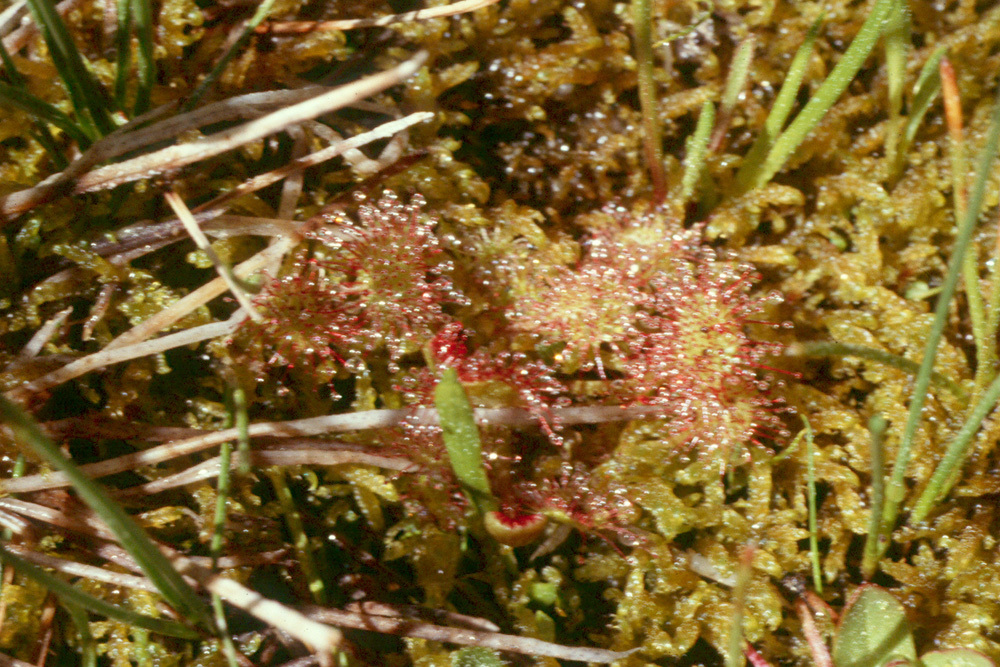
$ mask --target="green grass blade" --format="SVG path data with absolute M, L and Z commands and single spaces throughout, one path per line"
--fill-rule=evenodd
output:
M 113 502 L 97 484 L 86 476 L 62 454 L 56 444 L 45 435 L 27 414 L 5 398 L 0 397 L 0 419 L 10 427 L 18 443 L 41 458 L 54 468 L 64 473 L 82 499 L 99 515 L 165 598 L 180 614 L 211 628 L 211 618 L 207 607 L 177 571 L 172 564 L 128 514 L 120 506 Z
M 895 0 L 876 0 L 869 15 L 852 42 L 828 76 L 789 126 L 776 140 L 761 165 L 746 163 L 738 173 L 737 182 L 740 193 L 759 187 L 770 181 L 838 99 L 858 72 L 874 48 L 882 32 Z
M 791 345 L 785 352 L 786 356 L 806 356 L 810 357 L 831 356 L 852 356 L 870 360 L 895 368 L 915 376 L 919 371 L 920 367 L 918 363 L 897 355 L 881 350 L 861 345 L 832 342 L 804 342 Z M 967 401 L 969 397 L 966 391 L 951 379 L 935 371 L 931 372 L 931 380 L 934 384 L 945 389 L 963 401 Z
M 717 117 L 716 126 L 709 144 L 709 149 L 713 152 L 717 152 L 722 146 L 741 93 L 745 90 L 756 43 L 754 37 L 750 36 L 740 43 L 731 63 L 723 92 Z
M 137 58 L 137 75 L 138 85 L 133 115 L 137 116 L 149 110 L 152 89 L 156 78 L 155 68 L 152 5 L 148 0 L 135 0 L 131 5 L 138 45 Z
M 301 513 L 298 509 L 285 479 L 285 473 L 281 468 L 273 467 L 267 470 L 267 474 L 272 484 L 275 495 L 279 501 L 284 518 L 303 572 L 308 581 L 308 587 L 315 603 L 320 605 L 325 604 L 326 594 L 324 583 L 320 575 L 314 559 L 308 534 L 304 530 Z
M 131 0 L 117 0 L 117 22 L 115 40 L 116 56 L 116 64 L 114 88 L 114 95 L 117 107 L 121 109 L 126 108 L 126 100 L 128 84 L 131 74 L 131 33 L 132 23 Z
M 917 375 L 907 418 L 886 495 L 886 504 L 883 516 L 883 529 L 890 530 L 895 524 L 905 491 L 905 476 L 911 454 L 914 439 L 927 395 L 936 354 L 947 321 L 950 304 L 961 275 L 962 264 L 969 247 L 972 234 L 983 204 L 987 183 L 1000 141 L 1000 92 L 991 113 L 991 120 L 984 145 L 980 154 L 976 175 L 968 201 L 966 214 L 961 222 L 956 236 L 947 274 L 937 301 L 934 320 L 928 335 L 922 363 Z
M 97 651 L 96 642 L 89 630 L 89 620 L 84 609 L 73 603 L 63 599 L 62 604 L 70 616 L 77 630 L 79 638 L 81 657 L 81 667 L 97 667 Z
M 223 546 L 227 520 L 227 510 L 231 479 L 231 460 L 232 446 L 228 441 L 220 445 L 219 468 L 215 513 L 213 521 L 213 532 L 209 547 L 213 570 L 217 569 Z M 221 638 L 223 652 L 230 667 L 238 667 L 237 653 L 230 635 L 222 598 L 213 591 L 211 598 L 211 604 L 217 629 Z M 245 419 L 245 400 L 242 390 L 238 389 L 233 392 L 233 408 L 229 422 L 239 422 L 239 408 L 241 399 L 244 407 L 243 414 Z M 239 400 L 235 397 L 238 391 L 241 395 Z
M 233 408 L 235 425 L 238 431 L 236 467 L 239 475 L 247 475 L 251 472 L 250 457 L 249 418 L 247 409 L 246 392 L 241 388 L 235 388 L 232 394 Z
M 885 153 L 890 164 L 895 162 L 899 136 L 898 131 L 904 121 L 901 115 L 906 71 L 906 62 L 911 39 L 910 34 L 910 17 L 904 1 L 896 0 L 892 7 L 886 26 L 885 43 L 885 54 L 888 86 L 889 120 L 885 141 Z
M 744 160 L 744 165 L 739 172 L 744 175 L 754 173 L 772 146 L 775 139 L 781 132 L 793 108 L 813 51 L 816 39 L 823 22 L 823 15 L 812 24 L 805 39 L 794 56 L 778 94 L 766 118 L 763 131 L 759 134 Z
M 246 24 L 240 36 L 227 50 L 222 56 L 211 71 L 196 89 L 184 105 L 181 111 L 189 111 L 193 109 L 222 73 L 227 65 L 246 44 L 256 29 L 270 13 L 275 0 L 265 0 L 260 5 L 255 13 Z
M 922 523 L 933 508 L 948 492 L 952 486 L 953 474 L 967 457 L 973 443 L 973 439 L 985 419 L 995 408 L 1000 398 L 1000 376 L 989 385 L 950 444 L 945 454 L 935 470 L 927 486 L 917 501 L 910 518 L 910 523 L 917 524 Z
M 87 134 L 96 139 L 111 132 L 115 128 L 110 116 L 108 105 L 110 101 L 96 80 L 88 70 L 62 19 L 56 11 L 53 3 L 46 0 L 27 0 L 27 4 L 48 46 L 53 62 L 65 84 L 80 123 Z
M 49 123 L 63 131 L 79 143 L 81 147 L 90 146 L 91 138 L 83 132 L 75 121 L 54 106 L 28 93 L 23 89 L 0 82 L 0 102 L 25 111 L 39 121 L 45 123 Z
M 908 150 L 918 130 L 923 118 L 940 91 L 941 85 L 939 70 L 939 65 L 947 50 L 947 46 L 941 46 L 932 54 L 923 67 L 915 85 L 909 111 L 909 116 L 903 136 L 903 143 L 900 149 L 903 154 Z M 899 159 L 904 157 L 900 154 Z
M 896 0 L 891 8 L 886 27 L 886 35 L 885 46 L 890 114 L 899 114 L 902 109 L 903 95 L 905 79 L 907 54 L 910 46 L 910 21 L 909 12 L 905 2 L 901 0 Z
M 50 574 L 45 570 L 16 556 L 0 546 L 0 560 L 10 565 L 20 572 L 48 589 L 58 597 L 89 611 L 127 624 L 145 628 L 164 635 L 197 640 L 201 635 L 192 629 L 173 621 L 150 617 L 107 602 L 91 595 Z
M 914 87 L 909 104 L 908 115 L 901 137 L 895 149 L 895 156 L 891 167 L 890 182 L 896 181 L 902 171 L 907 155 L 925 116 L 941 89 L 941 81 L 939 71 L 939 63 L 947 51 L 947 46 L 940 46 L 930 57 L 922 68 Z
M 481 512 L 485 513 L 496 509 L 496 502 L 493 497 L 488 478 L 483 463 L 480 436 L 470 403 L 454 369 L 443 368 L 441 378 L 435 390 L 435 406 L 438 412 L 443 437 L 450 463 L 456 477 L 469 494 Z
M 662 143 L 655 82 L 653 57 L 651 0 L 632 0 L 632 14 L 634 26 L 638 84 L 643 130 L 642 135 L 644 152 L 653 190 L 653 202 L 659 204 L 665 196 L 666 190 L 662 152 Z
M 810 557 L 814 587 L 817 593 L 822 593 L 822 573 L 820 564 L 818 544 L 818 534 L 815 463 L 814 462 L 815 452 L 813 432 L 808 419 L 803 415 L 805 438 L 807 445 L 807 482 L 808 504 L 808 518 Z
M 688 139 L 686 143 L 686 153 L 682 183 L 682 197 L 686 202 L 690 199 L 703 175 L 708 145 L 715 119 L 715 107 L 711 101 L 706 101 L 702 107 L 694 133 Z
M 867 534 L 864 547 L 862 561 L 862 576 L 866 581 L 870 581 L 874 575 L 881 552 L 880 543 L 883 537 L 881 521 L 884 503 L 885 481 L 884 450 L 884 436 L 887 424 L 884 418 L 879 414 L 875 414 L 870 418 L 868 426 L 871 439 L 871 469 L 870 514 Z

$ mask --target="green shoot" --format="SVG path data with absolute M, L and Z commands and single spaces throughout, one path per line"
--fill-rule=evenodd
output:
M 966 212 L 966 179 L 967 169 L 965 155 L 961 101 L 954 69 L 946 57 L 939 62 L 939 71 L 946 123 L 949 134 L 950 162 L 955 220 L 963 219 Z M 977 364 L 975 385 L 977 392 L 984 386 L 988 375 L 996 360 L 995 343 L 987 338 L 985 313 L 979 280 L 979 251 L 974 241 L 963 257 L 962 271 L 968 310 L 976 351 Z
M 744 638 L 743 625 L 750 581 L 752 573 L 751 566 L 755 548 L 748 546 L 742 549 L 736 573 L 736 582 L 733 592 L 733 612 L 729 630 L 728 647 L 725 663 L 726 667 L 741 667 L 744 663 L 742 650 Z
M 915 362 L 895 354 L 881 350 L 861 345 L 832 342 L 803 342 L 791 345 L 785 352 L 786 356 L 805 356 L 809 357 L 830 356 L 851 356 L 866 359 L 892 367 L 915 376 L 919 371 L 920 365 Z M 935 385 L 945 389 L 965 402 L 969 399 L 966 391 L 950 378 L 932 370 L 931 380 Z
M 746 156 L 744 163 L 759 164 L 773 145 L 775 139 L 782 130 L 795 103 L 796 97 L 805 75 L 823 19 L 822 15 L 812 25 L 804 41 L 796 52 L 785 78 L 765 121 L 764 129 L 757 137 Z
M 454 474 L 481 514 L 497 510 L 497 503 L 493 496 L 483 463 L 480 436 L 470 403 L 454 369 L 445 367 L 442 371 L 440 380 L 435 390 L 435 406 L 438 412 L 444 442 Z
M 927 337 L 923 360 L 916 378 L 908 416 L 904 429 L 886 495 L 887 502 L 883 514 L 883 530 L 891 530 L 895 524 L 905 492 L 905 477 L 922 411 L 928 392 L 932 371 L 938 348 L 948 317 L 949 308 L 960 277 L 962 264 L 970 246 L 971 236 L 984 201 L 987 183 L 1000 141 L 1000 97 L 997 98 L 991 116 L 991 120 L 968 201 L 967 209 L 956 236 L 947 274 L 938 297 L 934 320 Z
M 105 523 L 135 560 L 168 602 L 183 615 L 206 626 L 210 626 L 210 616 L 203 602 L 164 555 L 120 505 L 114 502 L 98 485 L 79 470 L 19 407 L 0 396 L 0 417 L 13 431 L 15 439 L 22 447 L 38 456 L 65 475 L 80 496 Z
M 993 250 L 993 256 L 990 269 L 989 294 L 989 302 L 986 309 L 987 319 L 985 327 L 985 336 L 987 340 L 996 341 L 998 329 L 1000 329 L 1000 225 L 998 225 L 998 233 L 994 241 Z M 990 356 L 978 362 L 976 370 L 977 378 L 982 374 L 982 381 L 984 385 L 990 382 L 996 377 L 998 363 L 997 356 L 997 348 L 991 345 L 988 349 Z
M 814 587 L 817 593 L 822 593 L 822 572 L 820 564 L 818 541 L 818 529 L 816 496 L 815 453 L 813 432 L 809 421 L 803 416 L 805 439 L 807 446 L 807 481 L 808 515 L 810 554 Z
M 107 96 L 100 85 L 90 72 L 53 3 L 46 0 L 28 0 L 27 4 L 44 37 L 54 64 L 66 88 L 80 128 L 92 141 L 111 132 L 115 127 L 110 114 Z
M 137 58 L 137 77 L 138 85 L 135 104 L 133 110 L 133 115 L 139 116 L 149 110 L 151 93 L 156 77 L 154 57 L 152 3 L 142 0 L 131 1 L 131 12 L 134 18 L 138 45 Z
M 238 431 L 238 442 L 236 466 L 238 474 L 246 476 L 250 473 L 250 453 L 249 420 L 247 409 L 246 392 L 241 388 L 235 388 L 232 393 L 232 398 L 235 424 Z
M 173 621 L 150 617 L 110 603 L 86 593 L 12 553 L 0 546 L 0 560 L 12 566 L 17 571 L 41 584 L 61 599 L 94 613 L 131 625 L 151 630 L 164 635 L 189 639 L 197 639 L 201 635 L 192 629 Z
M 915 506 L 910 519 L 911 524 L 918 524 L 924 521 L 935 504 L 945 496 L 950 488 L 953 474 L 966 458 L 973 442 L 973 438 L 980 428 L 984 419 L 994 410 L 1000 398 L 1000 378 L 996 378 L 983 393 L 961 428 L 952 441 Z
M 97 667 L 97 649 L 96 642 L 89 629 L 89 620 L 84 609 L 73 603 L 63 599 L 62 604 L 67 611 L 78 633 L 81 653 L 81 663 L 82 667 Z
M 910 25 L 909 14 L 905 2 L 897 1 L 892 7 L 886 27 L 885 52 L 888 84 L 889 121 L 886 133 L 885 146 L 887 161 L 891 164 L 895 162 L 898 145 L 899 129 L 903 122 L 902 112 L 903 95 L 906 72 L 906 63 L 910 42 Z
M 902 169 L 905 159 L 923 119 L 940 90 L 941 83 L 938 69 L 940 61 L 948 49 L 943 45 L 933 53 L 922 68 L 915 84 L 909 107 L 909 112 L 905 127 L 902 134 L 902 138 L 897 147 L 894 161 L 891 167 L 894 181 Z
M 222 550 L 227 519 L 227 505 L 230 491 L 232 446 L 229 442 L 225 442 L 220 445 L 219 468 L 215 512 L 213 522 L 213 532 L 210 544 L 210 554 L 213 569 L 217 569 L 218 563 Z M 222 641 L 222 648 L 230 667 L 235 667 L 239 664 L 235 649 L 229 632 L 222 598 L 213 591 L 211 601 L 217 630 Z M 236 422 L 239 418 L 234 405 L 233 413 L 237 413 L 231 416 L 231 420 Z
M 325 586 L 319 574 L 313 556 L 308 534 L 304 530 L 301 514 L 297 507 L 285 480 L 285 471 L 275 467 L 268 469 L 267 473 L 278 499 L 302 569 L 308 581 L 308 587 L 316 604 L 324 604 L 326 596 Z
M 652 20 L 650 0 L 633 0 L 632 6 L 635 35 L 635 48 L 638 65 L 638 87 L 643 123 L 643 143 L 645 156 L 653 188 L 653 199 L 654 205 L 662 202 L 666 192 L 658 109 L 656 101 L 652 40 Z
M 715 130 L 709 143 L 709 150 L 713 152 L 720 150 L 740 96 L 746 87 L 746 83 L 752 61 L 756 40 L 751 36 L 741 42 L 731 64 L 722 97 Z
M 694 133 L 686 141 L 686 154 L 682 184 L 682 196 L 685 201 L 689 201 L 704 173 L 706 155 L 711 131 L 715 121 L 715 107 L 711 101 L 706 101 L 702 107 Z
M 837 100 L 857 74 L 878 41 L 895 0 L 877 0 L 861 28 L 848 48 L 828 76 L 785 131 L 778 136 L 765 157 L 760 161 L 745 161 L 737 175 L 737 186 L 740 194 L 764 185 L 777 173 Z
M 248 20 L 236 41 L 232 43 L 220 58 L 213 69 L 199 85 L 182 107 L 182 111 L 189 111 L 195 107 L 200 100 L 208 91 L 225 69 L 229 63 L 244 47 L 256 29 L 268 16 L 276 0 L 264 0 L 258 7 L 253 16 Z
M 884 453 L 884 436 L 887 425 L 886 420 L 879 414 L 875 414 L 870 418 L 868 426 L 871 439 L 871 488 L 869 525 L 863 552 L 862 567 L 862 576 L 866 581 L 870 581 L 874 575 L 881 552 L 880 544 L 883 539 L 881 517 L 883 511 L 885 486 Z

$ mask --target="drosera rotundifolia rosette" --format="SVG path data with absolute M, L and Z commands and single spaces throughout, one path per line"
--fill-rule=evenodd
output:
M 500 422 L 485 429 L 484 461 L 505 517 L 523 526 L 539 511 L 577 518 L 576 526 L 600 526 L 618 513 L 609 510 L 596 522 L 582 508 L 600 505 L 582 497 L 568 506 L 560 484 L 589 489 L 580 472 L 614 456 L 613 448 L 589 452 L 585 434 L 560 425 L 559 407 L 652 405 L 660 423 L 665 457 L 691 452 L 715 462 L 720 472 L 746 461 L 747 444 L 766 444 L 787 437 L 781 400 L 766 360 L 781 353 L 781 344 L 754 336 L 776 327 L 766 319 L 781 295 L 755 293 L 756 270 L 701 243 L 702 226 L 686 228 L 661 211 L 634 213 L 621 206 L 609 206 L 587 220 L 604 224 L 588 233 L 574 256 L 565 248 L 549 252 L 521 238 L 518 251 L 489 267 L 475 264 L 460 275 L 452 257 L 472 252 L 489 237 L 482 233 L 446 234 L 416 194 L 406 203 L 394 192 L 386 192 L 372 202 L 359 195 L 354 206 L 326 216 L 328 223 L 308 233 L 308 242 L 256 303 L 267 317 L 263 325 L 247 321 L 236 340 L 254 340 L 264 356 L 246 363 L 247 368 L 273 369 L 305 357 L 323 381 L 340 387 L 351 376 L 398 402 L 394 406 L 429 406 L 442 368 L 453 368 L 475 407 L 527 409 L 536 417 L 541 437 L 522 431 L 511 436 Z M 414 437 L 438 453 L 422 460 L 422 465 L 448 467 L 445 451 L 428 443 L 427 425 L 414 426 Z M 462 287 L 495 297 L 474 307 Z M 482 275 L 491 275 L 491 285 L 475 284 Z M 453 491 L 445 495 L 462 504 L 462 495 Z M 412 456 L 414 447 L 398 445 Z

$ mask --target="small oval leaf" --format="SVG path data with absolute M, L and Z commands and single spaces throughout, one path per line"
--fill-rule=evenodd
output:
M 985 655 L 975 650 L 964 648 L 955 648 L 928 652 L 921 657 L 922 667 L 996 667 L 995 663 Z
M 876 586 L 862 586 L 854 595 L 844 611 L 833 645 L 833 659 L 836 667 L 883 667 L 891 661 L 915 661 L 917 657 L 911 630 L 903 606 L 890 593 Z

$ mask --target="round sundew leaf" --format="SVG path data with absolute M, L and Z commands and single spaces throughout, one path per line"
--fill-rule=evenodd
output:
M 928 652 L 919 659 L 924 667 L 996 667 L 996 663 L 985 655 L 975 650 L 964 648 L 956 648 Z
M 912 632 L 903 607 L 899 601 L 887 591 L 875 586 L 862 586 L 850 600 L 842 617 L 833 645 L 833 660 L 836 667 L 883 667 L 892 661 L 915 661 L 917 657 Z

